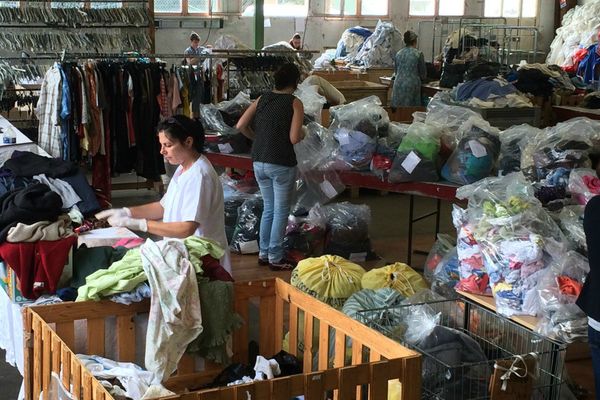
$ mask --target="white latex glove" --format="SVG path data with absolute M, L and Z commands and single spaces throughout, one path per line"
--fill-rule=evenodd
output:
M 108 219 L 109 224 L 114 227 L 125 227 L 134 230 L 138 231 L 147 232 L 148 228 L 146 219 L 138 219 L 125 216 L 126 217 L 117 217 L 119 218 L 112 217 Z
M 115 208 L 102 211 L 94 215 L 98 219 L 105 219 L 109 220 L 112 218 L 114 218 L 131 217 L 131 212 L 129 208 L 126 207 L 122 208 Z

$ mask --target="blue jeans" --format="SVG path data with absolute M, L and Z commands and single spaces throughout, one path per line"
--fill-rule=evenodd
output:
M 593 369 L 594 377 L 596 392 L 596 399 L 600 399 L 600 332 L 596 330 L 590 326 L 588 326 L 588 340 L 591 352 Z
M 284 256 L 283 245 L 283 240 L 288 217 L 290 210 L 293 191 L 295 183 L 296 173 L 296 167 L 288 167 L 274 164 L 258 162 L 253 162 L 254 173 L 257 181 L 263 198 L 264 205 L 260 228 L 259 241 L 259 257 L 273 263 L 281 262 Z

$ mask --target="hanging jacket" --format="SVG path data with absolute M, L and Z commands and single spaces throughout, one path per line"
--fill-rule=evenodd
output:
M 597 44 L 588 47 L 588 51 L 586 56 L 581 61 L 577 70 L 577 74 L 583 78 L 584 82 L 588 83 L 596 79 L 596 75 L 595 71 L 597 66 L 600 62 L 600 56 L 596 52 Z

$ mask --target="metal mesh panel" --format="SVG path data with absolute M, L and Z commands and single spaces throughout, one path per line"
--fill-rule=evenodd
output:
M 208 0 L 189 0 L 188 5 L 188 12 L 191 13 L 208 13 L 209 9 L 208 8 Z
M 489 399 L 488 385 L 495 360 L 512 360 L 515 355 L 524 355 L 534 351 L 538 356 L 538 377 L 534 383 L 534 398 L 559 399 L 564 363 L 565 345 L 548 339 L 517 324 L 477 304 L 464 299 L 458 299 L 362 311 L 358 313 L 358 319 L 363 323 L 383 333 L 408 347 L 420 352 L 423 356 L 423 376 L 422 399 Z M 449 365 L 427 349 L 421 348 L 417 345 L 412 345 L 404 341 L 404 330 L 397 324 L 417 306 L 427 306 L 440 316 L 439 325 L 455 329 L 469 336 L 479 344 L 488 361 L 456 365 Z
M 181 0 L 155 0 L 154 7 L 154 11 L 158 13 L 178 13 L 182 12 Z

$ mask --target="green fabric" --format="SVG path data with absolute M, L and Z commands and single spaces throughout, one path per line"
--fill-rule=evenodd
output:
M 125 247 L 118 247 L 114 248 L 110 246 L 102 246 L 89 248 L 84 244 L 74 252 L 73 261 L 73 275 L 70 287 L 77 288 L 84 285 L 88 276 L 97 271 L 108 267 L 114 263 L 122 259 L 129 249 Z
M 413 150 L 418 152 L 423 157 L 429 160 L 435 160 L 440 149 L 439 140 L 434 139 L 430 138 L 419 138 L 405 137 L 402 141 L 397 150 L 402 153 L 408 153 Z
M 139 247 L 128 251 L 121 260 L 114 263 L 107 269 L 98 270 L 87 277 L 85 285 L 79 287 L 77 301 L 96 300 L 119 293 L 128 292 L 132 291 L 141 283 L 147 281 L 147 277 L 143 270 L 141 257 Z M 184 243 L 189 253 L 190 261 L 194 267 L 197 273 L 202 273 L 202 262 L 200 258 L 206 255 L 209 255 L 216 259 L 220 259 L 224 255 L 224 250 L 215 242 L 211 240 L 194 236 L 184 239 Z
M 231 360 L 226 347 L 227 339 L 234 329 L 239 328 L 244 322 L 240 316 L 233 312 L 233 303 L 234 299 L 233 286 L 233 282 L 211 281 L 198 275 L 198 284 L 202 314 L 202 324 L 204 329 L 200 335 L 188 345 L 187 352 L 192 353 L 196 353 L 209 360 L 222 364 L 229 364 Z

